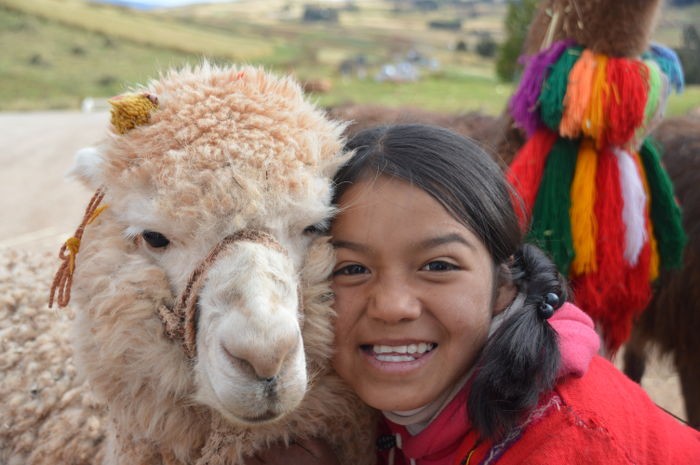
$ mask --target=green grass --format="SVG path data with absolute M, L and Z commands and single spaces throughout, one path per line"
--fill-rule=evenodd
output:
M 409 105 L 439 111 L 459 112 L 480 110 L 493 115 L 502 111 L 513 88 L 495 80 L 492 62 L 478 58 L 474 53 L 455 53 L 448 48 L 458 40 L 466 41 L 472 49 L 479 32 L 489 31 L 498 39 L 502 34 L 502 9 L 479 5 L 474 18 L 464 10 L 450 5 L 438 13 L 395 12 L 391 1 L 357 0 L 359 11 L 343 11 L 338 24 L 307 24 L 298 20 L 305 0 L 243 0 L 225 4 L 197 5 L 181 9 L 141 12 L 78 0 L 0 0 L 0 104 L 0 110 L 21 110 L 78 108 L 83 97 L 110 97 L 158 75 L 159 70 L 186 63 L 197 64 L 203 56 L 219 61 L 233 61 L 260 64 L 278 72 L 292 73 L 301 79 L 327 78 L 332 84 L 331 92 L 314 97 L 324 106 L 349 102 L 376 103 L 391 106 Z M 398 84 L 374 82 L 373 77 L 381 64 L 392 61 L 412 47 L 440 60 L 442 67 L 435 73 L 424 72 L 419 82 Z M 678 35 L 690 16 L 700 13 L 700 8 L 664 12 L 658 33 L 671 40 L 674 32 Z M 700 106 L 700 86 L 690 86 L 682 96 L 671 96 L 667 114 L 678 115 Z M 367 79 L 343 78 L 338 73 L 339 62 L 359 54 L 365 55 L 368 65 Z M 426 25 L 429 18 L 464 17 L 463 31 L 431 31 Z
M 456 113 L 479 110 L 489 114 L 496 115 L 502 111 L 512 90 L 512 86 L 499 83 L 493 78 L 452 73 L 425 78 L 415 83 L 377 83 L 370 79 L 366 80 L 353 79 L 336 81 L 332 92 L 319 96 L 319 104 L 330 106 L 349 102 L 362 103 L 372 103 L 395 107 L 402 106 L 412 106 L 437 111 Z
M 155 76 L 158 70 L 199 60 L 198 56 L 155 47 L 144 47 L 125 40 L 110 38 L 104 35 L 83 31 L 76 31 L 66 26 L 31 16 L 0 9 L 0 48 L 3 52 L 0 56 L 0 110 L 20 110 L 78 108 L 82 99 L 87 96 L 106 97 L 118 94 L 137 84 Z
M 271 52 L 271 46 L 264 41 L 233 34 L 210 30 L 181 22 L 167 16 L 155 16 L 142 12 L 79 0 L 0 0 L 0 6 L 34 16 L 43 18 L 75 28 L 154 47 L 169 49 L 185 53 L 204 53 L 214 56 L 240 60 L 248 60 L 265 56 Z

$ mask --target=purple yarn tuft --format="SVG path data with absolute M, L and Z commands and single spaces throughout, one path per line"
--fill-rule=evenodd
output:
M 574 40 L 562 40 L 554 43 L 547 49 L 531 56 L 521 56 L 519 61 L 525 65 L 524 71 L 518 87 L 509 103 L 509 111 L 518 126 L 525 130 L 529 138 L 542 124 L 537 107 L 543 83 L 547 76 L 549 67 L 555 63 L 566 49 L 574 45 Z

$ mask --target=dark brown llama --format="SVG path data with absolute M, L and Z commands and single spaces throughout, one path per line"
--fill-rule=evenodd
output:
M 674 183 L 676 196 L 683 209 L 683 224 L 689 239 L 684 254 L 684 260 L 682 269 L 662 272 L 657 282 L 652 301 L 636 323 L 625 347 L 624 362 L 624 371 L 633 380 L 640 382 L 644 372 L 648 350 L 654 346 L 663 354 L 671 357 L 678 372 L 688 420 L 693 427 L 700 428 L 700 246 L 700 143 L 700 117 L 685 117 L 668 119 L 653 133 L 663 147 L 665 166 Z

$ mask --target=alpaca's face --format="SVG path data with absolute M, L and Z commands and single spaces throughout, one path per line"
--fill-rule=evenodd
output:
M 232 422 L 255 423 L 273 420 L 294 409 L 302 399 L 307 387 L 307 378 L 304 347 L 300 332 L 304 316 L 300 296 L 300 269 L 309 244 L 330 215 L 329 201 L 330 189 L 327 179 L 319 178 L 315 188 L 309 189 L 302 198 L 288 192 L 286 197 L 271 196 L 267 199 L 258 199 L 257 206 L 265 215 L 249 215 L 246 221 L 231 222 L 231 215 L 211 215 L 205 220 L 199 217 L 195 235 L 190 230 L 184 237 L 171 227 L 175 220 L 164 220 L 155 212 L 151 218 L 137 211 L 157 194 L 143 195 L 141 199 L 131 198 L 125 208 L 129 222 L 126 232 L 133 235 L 140 255 L 159 266 L 167 276 L 175 295 L 182 295 L 189 283 L 191 274 L 222 240 L 242 230 L 263 231 L 267 240 L 238 240 L 230 244 L 205 267 L 203 285 L 197 293 L 197 324 L 195 374 L 197 401 L 213 407 Z M 226 191 L 234 192 L 242 188 L 232 183 Z
M 83 152 L 76 170 L 91 186 L 104 185 L 109 210 L 101 220 L 113 222 L 126 251 L 121 261 L 145 263 L 153 273 L 162 273 L 172 296 L 171 306 L 191 287 L 191 276 L 199 266 L 203 274 L 194 291 L 196 303 L 196 352 L 189 381 L 194 386 L 182 403 L 196 401 L 215 409 L 232 422 L 250 424 L 274 420 L 296 408 L 307 389 L 307 372 L 302 331 L 304 316 L 300 293 L 300 273 L 308 247 L 330 216 L 330 179 L 340 151 L 340 127 L 324 119 L 319 111 L 302 101 L 295 87 L 250 69 L 243 74 L 233 71 L 177 77 L 153 85 L 160 102 L 149 124 L 113 138 L 96 150 Z M 241 231 L 261 232 L 265 240 L 245 238 L 229 243 L 208 264 L 202 264 L 218 244 Z M 119 275 L 118 268 L 114 272 L 124 292 L 152 294 L 151 289 L 139 289 L 139 284 Z M 183 348 L 164 338 L 148 343 L 178 351 Z M 138 316 L 151 326 L 159 319 L 156 307 L 152 313 Z M 130 362 L 161 369 L 145 355 Z M 141 330 L 133 321 L 124 323 L 125 333 Z M 126 320 L 127 307 L 119 316 Z

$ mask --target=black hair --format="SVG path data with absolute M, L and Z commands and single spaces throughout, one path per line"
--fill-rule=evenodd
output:
M 551 260 L 536 247 L 522 244 L 523 236 L 512 203 L 514 194 L 497 163 L 473 141 L 443 128 L 419 124 L 374 127 L 360 132 L 347 142 L 346 149 L 355 152 L 335 176 L 334 204 L 338 203 L 345 191 L 355 183 L 381 176 L 387 176 L 403 180 L 425 191 L 441 204 L 455 219 L 463 224 L 481 240 L 492 258 L 499 282 L 511 280 L 525 297 L 520 308 L 510 308 L 506 319 L 488 340 L 475 364 L 475 373 L 468 400 L 468 412 L 471 423 L 484 438 L 498 440 L 517 426 L 524 416 L 536 406 L 541 394 L 552 389 L 556 380 L 560 356 L 555 332 L 538 310 L 548 292 L 556 294 L 562 302 L 566 297 L 565 284 Z

